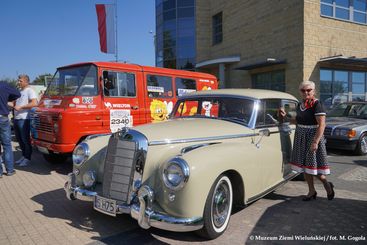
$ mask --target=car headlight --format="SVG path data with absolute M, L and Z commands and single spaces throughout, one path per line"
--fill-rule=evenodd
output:
M 83 183 L 85 187 L 91 187 L 95 184 L 96 180 L 95 172 L 90 170 L 90 171 L 85 172 L 83 175 Z
M 334 134 L 334 135 L 339 136 L 344 136 L 350 138 L 352 138 L 356 136 L 356 131 L 354 130 L 346 129 L 340 128 L 342 129 L 335 129 Z
M 74 150 L 72 155 L 73 163 L 76 164 L 81 164 L 85 162 L 89 157 L 90 155 L 90 151 L 89 146 L 87 143 L 83 142 L 76 146 Z
M 177 157 L 175 157 L 167 162 L 164 166 L 163 168 L 162 175 L 163 181 L 166 187 L 172 190 L 176 191 L 182 189 L 187 182 L 189 178 L 190 172 L 189 167 L 186 161 L 181 158 Z

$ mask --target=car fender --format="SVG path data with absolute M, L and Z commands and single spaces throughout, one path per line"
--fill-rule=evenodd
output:
M 73 172 L 80 172 L 76 177 L 76 185 L 82 185 L 82 177 L 85 172 L 90 170 L 95 171 L 97 177 L 97 181 L 100 182 L 102 181 L 104 168 L 104 161 L 106 156 L 108 143 L 109 142 L 110 134 L 102 134 L 96 135 L 89 136 L 84 140 L 80 143 L 84 143 L 88 144 L 89 150 L 89 156 L 87 160 L 81 164 L 75 164 L 73 161 Z
M 161 185 L 157 187 L 164 189 L 157 197 L 161 207 L 168 213 L 181 217 L 187 217 L 202 216 L 206 200 L 211 187 L 218 176 L 223 173 L 230 171 L 237 173 L 242 179 L 242 188 L 245 188 L 246 184 L 247 171 L 256 166 L 255 155 L 254 153 L 244 151 L 243 145 L 236 141 L 214 144 L 198 148 L 180 156 L 183 159 L 188 163 L 190 171 L 189 179 L 185 186 L 180 190 L 175 192 L 169 189 L 160 181 Z M 174 194 L 175 198 L 174 201 L 169 201 L 169 194 Z M 239 159 L 245 160 L 239 163 Z M 161 169 L 159 174 L 161 175 L 163 169 Z

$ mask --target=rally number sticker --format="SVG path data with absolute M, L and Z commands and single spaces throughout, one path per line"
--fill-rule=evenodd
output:
M 130 114 L 130 110 L 110 110 L 110 129 L 112 133 L 116 132 L 120 130 L 125 127 L 132 127 L 133 123 L 133 118 Z

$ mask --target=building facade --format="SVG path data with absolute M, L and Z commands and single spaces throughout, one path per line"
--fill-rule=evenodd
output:
M 192 63 L 197 70 L 214 74 L 219 78 L 221 87 L 263 88 L 290 92 L 298 97 L 298 86 L 301 80 L 311 80 L 316 82 L 318 95 L 324 102 L 331 102 L 336 99 L 341 100 L 367 100 L 367 0 L 245 0 L 230 0 L 226 1 L 206 0 L 190 1 L 194 14 L 194 26 L 195 52 L 188 50 Z M 175 2 L 176 6 L 180 2 L 187 2 L 182 0 L 157 0 L 155 4 L 162 3 Z M 165 63 L 158 63 L 159 52 L 165 48 L 164 41 L 161 47 L 157 46 L 157 66 L 165 66 Z M 158 29 L 160 23 L 157 18 L 157 40 L 161 34 Z M 176 24 L 176 32 L 180 33 L 180 26 Z M 180 44 L 176 41 L 176 50 L 180 49 Z M 166 22 L 163 16 L 162 23 Z M 181 49 L 184 54 L 186 49 Z M 177 18 L 176 23 L 181 19 Z M 163 51 L 163 61 L 165 56 Z M 178 66 L 173 68 L 182 68 Z

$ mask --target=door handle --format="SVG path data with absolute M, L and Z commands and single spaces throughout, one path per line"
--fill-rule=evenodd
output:
M 131 109 L 136 110 L 140 108 L 137 106 L 131 106 Z

